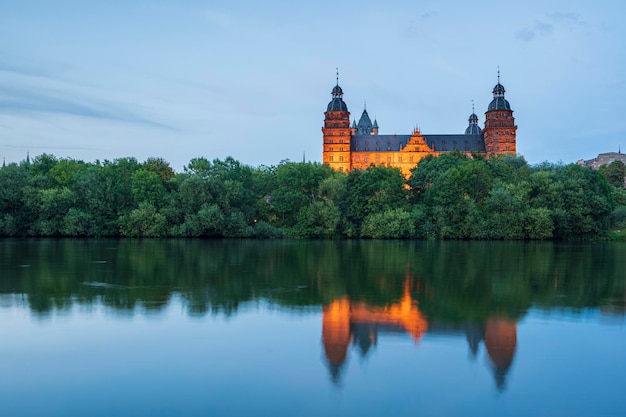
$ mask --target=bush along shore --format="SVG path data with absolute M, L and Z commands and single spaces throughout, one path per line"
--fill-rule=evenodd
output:
M 224 160 L 193 159 L 180 173 L 176 173 L 164 159 L 150 158 L 141 164 L 134 157 L 91 163 L 44 154 L 18 164 L 9 164 L 0 168 L 0 236 L 117 237 L 214 237 L 255 238 L 297 237 L 310 238 L 443 239 L 572 239 L 623 238 L 626 234 L 626 193 L 624 189 L 624 165 L 618 161 L 597 171 L 584 166 L 545 163 L 530 167 L 523 158 L 510 156 L 487 158 L 477 155 L 471 158 L 458 152 L 422 159 L 406 180 L 397 169 L 379 166 L 343 173 L 317 163 L 282 162 L 276 166 L 249 167 L 229 157 Z

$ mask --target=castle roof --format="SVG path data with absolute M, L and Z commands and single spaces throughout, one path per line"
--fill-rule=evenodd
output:
M 474 112 L 468 117 L 469 124 L 465 131 L 466 136 L 467 135 L 474 134 L 481 134 L 481 130 L 477 123 L 478 123 L 478 117 Z
M 504 97 L 505 90 L 504 86 L 500 83 L 500 79 L 499 70 L 498 71 L 498 80 L 497 84 L 493 87 L 493 99 L 488 107 L 488 111 L 497 110 L 511 110 L 510 104 Z
M 456 149 L 462 152 L 485 152 L 485 148 L 484 139 L 482 134 L 461 134 L 451 135 L 442 134 L 438 135 L 422 135 L 426 142 L 433 151 L 440 152 L 450 152 Z M 412 135 L 366 135 L 358 134 L 352 136 L 351 145 L 351 151 L 356 152 L 377 152 L 392 151 L 396 152 L 405 147 Z
M 480 135 L 482 131 L 480 128 L 477 124 L 470 124 L 466 129 L 465 131 L 465 135 Z
M 348 111 L 346 103 L 339 97 L 335 98 L 333 98 L 327 107 L 327 111 Z
M 491 102 L 488 107 L 488 111 L 495 110 L 511 110 L 511 108 L 509 103 L 503 96 L 501 97 L 494 97 L 494 98 Z
M 327 111 L 348 111 L 346 103 L 342 99 L 343 92 L 341 88 L 338 83 L 334 87 L 331 92 L 332 98 L 331 102 L 327 105 Z
M 364 110 L 357 125 L 359 135 L 360 134 L 370 134 L 372 130 L 373 126 L 370 118 L 366 110 Z

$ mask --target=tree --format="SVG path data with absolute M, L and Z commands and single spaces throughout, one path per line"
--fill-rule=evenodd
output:
M 621 160 L 616 160 L 611 163 L 607 165 L 604 165 L 599 168 L 599 172 L 606 177 L 606 178 L 611 185 L 622 188 L 624 187 L 624 181 L 626 174 L 626 166 Z

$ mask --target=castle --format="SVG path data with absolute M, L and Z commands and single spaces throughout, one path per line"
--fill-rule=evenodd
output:
M 407 177 L 420 160 L 428 155 L 438 155 L 456 150 L 469 155 L 476 153 L 488 155 L 516 154 L 516 132 L 517 128 L 509 102 L 504 98 L 505 88 L 500 82 L 500 76 L 498 72 L 498 81 L 493 90 L 493 98 L 485 115 L 485 122 L 483 130 L 478 125 L 478 117 L 473 111 L 469 118 L 469 125 L 463 134 L 423 134 L 416 127 L 412 134 L 379 134 L 379 127 L 376 119 L 372 122 L 365 108 L 357 124 L 356 119 L 350 126 L 350 113 L 343 99 L 343 91 L 338 81 L 332 90 L 332 100 L 328 104 L 322 129 L 323 135 L 323 163 L 338 171 L 350 171 L 354 169 L 364 169 L 372 164 L 396 167 Z

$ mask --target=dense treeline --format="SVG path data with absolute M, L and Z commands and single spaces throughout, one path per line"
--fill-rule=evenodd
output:
M 626 195 L 623 189 L 624 166 L 615 163 L 599 171 L 576 165 L 529 165 L 520 157 L 470 158 L 458 152 L 421 160 L 407 181 L 395 168 L 375 167 L 342 174 L 320 164 L 283 162 L 276 166 L 248 167 L 231 158 L 211 161 L 204 158 L 193 159 L 181 173 L 175 173 L 164 159 L 151 158 L 140 164 L 134 157 L 90 163 L 43 154 L 28 162 L 7 165 L 0 170 L 0 236 L 76 236 L 183 237 L 274 237 L 287 236 L 310 237 L 468 239 L 564 239 L 606 236 L 610 226 L 626 226 Z

